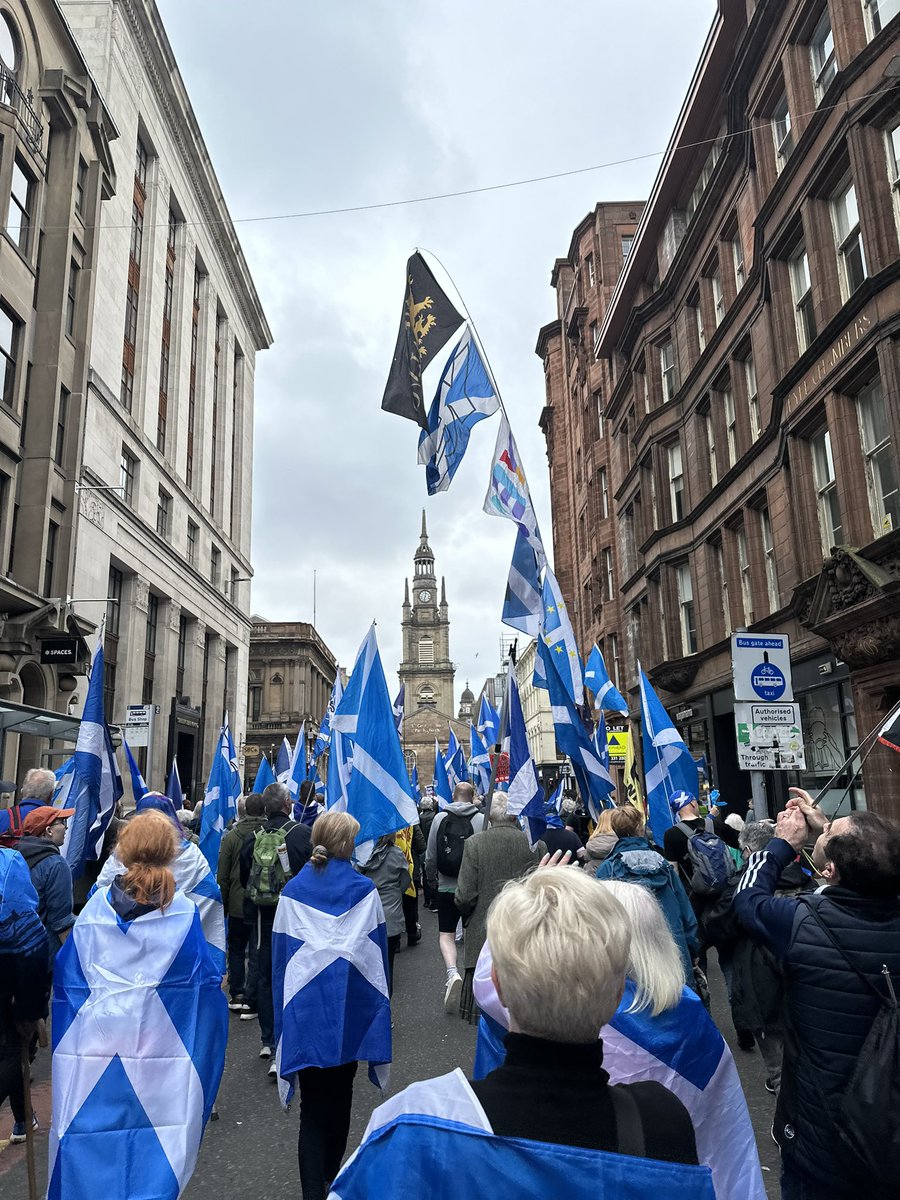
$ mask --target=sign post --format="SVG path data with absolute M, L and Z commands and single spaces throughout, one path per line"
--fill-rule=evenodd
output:
M 735 633 L 731 639 L 733 678 L 735 701 L 734 711 L 739 769 L 750 772 L 754 812 L 758 812 L 765 795 L 764 771 L 805 770 L 805 757 L 799 706 L 793 702 L 793 696 L 789 639 L 787 635 Z
M 146 779 L 152 779 L 153 736 L 155 717 L 158 711 L 157 706 L 151 704 L 127 705 L 124 733 L 129 745 L 134 748 L 143 746 L 147 748 L 147 758 L 144 775 Z

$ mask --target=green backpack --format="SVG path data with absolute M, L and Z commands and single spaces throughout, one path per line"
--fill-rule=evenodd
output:
M 280 850 L 286 856 L 286 833 L 293 825 L 289 823 L 279 829 L 269 831 L 262 829 L 255 833 L 251 867 L 245 896 L 258 907 L 273 907 L 277 905 L 281 893 L 290 874 L 282 864 Z

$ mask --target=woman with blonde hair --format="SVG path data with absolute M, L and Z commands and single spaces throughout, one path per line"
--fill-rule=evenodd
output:
M 340 1166 L 349 1133 L 354 1078 L 359 1060 L 368 1059 L 371 1081 L 384 1088 L 391 1056 L 391 1027 L 385 917 L 376 885 L 353 867 L 351 860 L 360 825 L 350 814 L 331 810 L 317 819 L 312 828 L 312 854 L 309 862 L 283 888 L 275 915 L 272 947 L 277 1071 L 282 1102 L 286 1108 L 296 1089 L 300 1093 L 299 1166 L 303 1200 L 324 1200 Z
M 603 809 L 600 813 L 595 827 L 585 846 L 584 857 L 582 861 L 583 869 L 592 875 L 601 862 L 605 859 L 617 841 L 617 835 L 612 831 L 611 818 L 616 809 Z
M 50 1138 L 49 1200 L 91 1200 L 95 1195 L 123 1196 L 152 1195 L 162 1200 L 176 1200 L 190 1179 L 224 1067 L 228 1012 L 218 965 L 213 962 L 196 906 L 177 888 L 171 868 L 180 842 L 173 823 L 159 811 L 138 814 L 123 829 L 116 844 L 121 873 L 92 893 L 55 961 L 53 1012 L 53 1121 Z

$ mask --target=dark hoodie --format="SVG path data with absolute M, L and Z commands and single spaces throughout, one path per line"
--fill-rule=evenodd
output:
M 403 894 L 410 884 L 410 877 L 406 856 L 399 847 L 389 841 L 379 841 L 370 857 L 360 871 L 373 882 L 378 890 L 385 916 L 387 937 L 391 937 L 405 932 L 405 921 L 403 911 Z
M 244 918 L 244 888 L 240 876 L 240 852 L 246 839 L 254 834 L 265 825 L 265 817 L 261 815 L 256 817 L 245 817 L 238 821 L 227 831 L 222 839 L 217 867 L 217 881 L 221 890 L 223 903 L 227 916 L 239 919 Z

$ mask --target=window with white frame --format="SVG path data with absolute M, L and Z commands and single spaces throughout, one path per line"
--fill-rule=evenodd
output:
M 602 390 L 599 389 L 594 392 L 594 398 L 596 407 L 597 423 L 597 435 L 601 440 L 604 436 L 605 421 L 604 410 L 604 402 Z
M 751 351 L 743 360 L 743 365 L 747 402 L 750 421 L 751 433 L 754 440 L 760 437 L 761 431 L 761 415 L 754 359 Z
M 817 335 L 808 258 L 805 245 L 801 245 L 794 253 L 789 261 L 789 268 L 797 334 L 800 351 L 805 351 Z
M 721 541 L 712 543 L 711 547 L 716 579 L 722 598 L 722 610 L 725 635 L 730 636 L 733 631 L 730 608 L 730 603 L 723 545 Z
M 652 521 L 654 531 L 659 527 L 657 500 L 656 481 L 655 472 L 653 468 L 652 458 L 648 461 L 647 468 L 649 475 L 649 491 Z
M 761 538 L 764 558 L 768 599 L 771 612 L 778 611 L 780 603 L 774 543 L 769 508 L 766 506 L 759 510 Z
M 693 305 L 693 308 L 696 324 L 698 343 L 701 355 L 705 349 L 707 341 L 703 318 L 701 302 L 698 295 Z
M 682 654 L 687 655 L 696 653 L 697 649 L 696 627 L 693 598 L 690 566 L 687 562 L 678 566 L 676 570 L 677 578 Z
M 857 401 L 865 462 L 868 492 L 874 532 L 877 537 L 900 527 L 900 491 L 895 453 L 890 434 L 881 380 L 876 379 L 858 394 Z
M 745 529 L 742 525 L 736 532 L 736 540 L 741 587 L 741 596 L 744 620 L 744 625 L 749 626 L 754 620 L 752 582 L 749 556 Z
M 635 238 L 635 234 L 626 234 L 621 236 L 621 246 L 623 257 L 623 261 L 626 261 L 631 251 Z
M 587 271 L 588 282 L 590 287 L 594 287 L 596 282 L 595 278 L 594 259 L 593 254 L 588 254 L 585 260 L 585 264 Z
M 598 321 L 592 321 L 590 325 L 590 330 L 592 353 L 595 360 L 599 357 L 600 334 L 600 329 Z
M 826 429 L 810 438 L 813 467 L 814 482 L 816 487 L 818 516 L 824 556 L 829 555 L 833 546 L 843 544 L 843 530 L 830 436 L 830 432 Z
M 683 518 L 685 510 L 684 479 L 682 461 L 682 454 L 680 442 L 676 442 L 668 447 L 668 459 L 670 483 L 670 497 L 672 516 L 672 521 L 678 521 Z
M 777 169 L 780 173 L 793 150 L 794 143 L 791 118 L 786 95 L 783 92 L 772 111 L 771 123 L 774 143 Z
M 889 173 L 894 201 L 896 218 L 900 221 L 900 121 L 885 131 L 887 146 Z
M 715 427 L 712 409 L 710 408 L 703 414 L 708 454 L 711 487 L 715 487 L 718 482 L 718 469 L 715 436 Z
M 619 652 L 618 635 L 612 632 L 609 636 L 608 642 L 610 653 L 611 677 L 618 690 L 621 686 L 620 679 Z
M 660 373 L 664 403 L 672 400 L 676 394 L 678 389 L 677 367 L 674 342 L 671 338 L 659 345 Z
M 726 306 L 721 273 L 717 267 L 710 277 L 714 304 L 715 323 L 717 328 L 724 318 Z
M 739 292 L 743 287 L 746 281 L 746 270 L 743 243 L 739 231 L 737 231 L 731 241 L 731 247 L 736 289 Z
M 600 510 L 602 519 L 608 518 L 610 514 L 609 503 L 609 492 L 608 473 L 607 468 L 601 467 L 598 471 L 598 479 L 600 498 Z
M 817 103 L 821 101 L 830 84 L 835 77 L 838 69 L 836 60 L 833 33 L 827 4 L 821 18 L 811 36 L 809 47 L 811 68 Z
M 734 395 L 730 382 L 726 380 L 720 388 L 723 412 L 725 420 L 727 458 L 729 470 L 734 465 L 738 458 L 737 435 L 737 421 Z
M 613 599 L 614 588 L 613 559 L 611 548 L 605 548 L 603 554 L 604 600 L 609 601 Z
M 863 5 L 870 39 L 875 36 L 900 12 L 900 0 L 863 0 Z
M 840 275 L 842 296 L 845 301 L 864 281 L 867 273 L 863 249 L 859 215 L 854 185 L 850 182 L 843 185 L 832 199 L 831 206 Z

